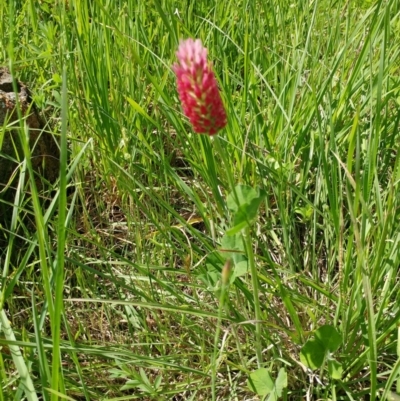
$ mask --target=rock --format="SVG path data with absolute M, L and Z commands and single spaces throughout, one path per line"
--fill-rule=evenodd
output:
M 5 202 L 12 202 L 15 194 L 14 190 L 18 180 L 18 174 L 13 174 L 18 171 L 18 161 L 22 161 L 24 157 L 20 143 L 18 131 L 20 127 L 18 120 L 18 114 L 16 108 L 16 96 L 13 89 L 12 78 L 8 70 L 4 68 L 0 68 L 0 217 L 6 213 L 7 207 Z M 29 130 L 29 138 L 31 153 L 31 163 L 36 174 L 35 181 L 39 190 L 44 189 L 44 182 L 54 183 L 59 175 L 59 148 L 52 134 L 45 131 L 43 122 L 40 117 L 31 101 L 28 89 L 23 83 L 17 82 L 19 104 L 23 116 L 26 120 Z

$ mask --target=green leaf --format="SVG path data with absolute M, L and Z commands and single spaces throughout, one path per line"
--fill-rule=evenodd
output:
M 134 110 L 140 114 L 149 121 L 156 126 L 158 126 L 158 123 L 147 113 L 146 112 L 136 101 L 131 98 L 127 96 L 126 99 Z
M 135 379 L 136 380 L 128 380 L 125 385 L 122 386 L 121 389 L 123 391 L 135 388 L 137 388 L 141 383 L 140 381 Z
M 162 380 L 162 376 L 160 375 L 158 376 L 157 376 L 154 383 L 154 387 L 156 390 L 160 387 Z
M 328 368 L 329 374 L 332 379 L 340 380 L 342 378 L 343 370 L 342 365 L 337 361 L 333 359 L 329 359 L 328 362 Z
M 287 374 L 284 368 L 281 368 L 278 374 L 278 376 L 275 382 L 273 391 L 272 391 L 267 400 L 268 401 L 277 401 L 282 395 L 283 389 L 287 387 Z
M 248 204 L 254 199 L 256 199 L 259 195 L 257 191 L 253 188 L 245 185 L 240 184 L 235 187 L 234 192 L 230 193 L 227 198 L 227 205 L 230 210 L 234 212 L 237 212 L 240 206 Z M 236 197 L 235 195 L 236 192 Z
M 230 277 L 230 284 L 238 277 L 240 277 L 247 273 L 248 269 L 248 265 L 247 258 L 245 254 L 243 239 L 241 234 L 237 233 L 238 234 L 230 236 L 226 234 L 222 237 L 221 242 L 221 248 L 220 252 L 224 259 L 231 259 L 233 263 L 233 272 Z
M 198 278 L 203 281 L 203 282 L 210 290 L 214 289 L 217 283 L 221 276 L 221 274 L 213 265 L 209 264 L 206 265 L 207 273 L 198 275 Z
M 315 337 L 307 341 L 302 348 L 300 355 L 301 361 L 307 366 L 312 369 L 317 369 L 321 367 L 324 360 L 325 356 L 328 352 L 333 352 L 338 349 L 342 342 L 342 338 L 338 331 L 334 327 L 329 325 L 324 325 L 326 326 L 322 326 L 315 331 Z
M 287 374 L 284 368 L 281 368 L 276 379 L 275 384 L 271 377 L 268 369 L 264 368 L 260 368 L 250 374 L 248 381 L 248 385 L 250 389 L 256 393 L 261 396 L 265 396 L 269 394 L 268 401 L 277 401 L 282 395 L 283 389 L 287 387 Z
M 232 193 L 227 196 L 227 205 L 230 210 L 234 212 L 233 223 L 233 227 L 226 231 L 227 235 L 234 235 L 247 226 L 257 217 L 258 209 L 265 196 L 265 192 L 245 185 L 238 185 Z
M 238 277 L 240 277 L 244 275 L 248 272 L 248 262 L 245 260 L 234 265 L 233 274 L 232 273 L 230 282 L 233 283 L 234 280 Z
M 53 74 L 52 78 L 55 83 L 60 84 L 62 83 L 62 79 L 60 75 L 56 73 L 57 74 Z
M 329 325 L 325 325 L 320 327 L 315 333 L 315 337 L 320 341 L 327 351 L 334 352 L 339 348 L 342 343 L 342 337 L 334 327 Z
M 247 259 L 245 255 L 245 250 L 242 235 L 238 234 L 234 235 L 229 235 L 225 234 L 221 240 L 221 249 L 220 253 L 224 258 L 225 260 L 229 258 L 233 260 L 234 264 L 238 263 Z
M 274 383 L 269 373 L 268 369 L 264 368 L 260 368 L 250 374 L 248 381 L 248 387 L 257 394 L 262 396 L 270 394 L 274 387 Z
M 140 371 L 140 375 L 143 381 L 143 383 L 149 387 L 151 387 L 151 384 L 146 374 L 146 373 L 143 368 L 140 368 L 139 371 Z
M 247 222 L 248 221 L 242 221 L 240 224 L 236 225 L 235 225 L 231 228 L 226 231 L 226 234 L 230 236 L 230 235 L 234 235 L 238 233 L 242 230 L 248 225 Z
M 317 369 L 321 367 L 323 363 L 326 351 L 324 345 L 316 338 L 312 338 L 305 343 L 301 350 L 300 355 L 300 359 L 303 364 L 312 369 Z

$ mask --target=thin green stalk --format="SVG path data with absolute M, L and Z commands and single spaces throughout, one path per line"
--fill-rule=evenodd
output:
M 262 319 L 260 304 L 259 299 L 259 284 L 257 268 L 256 268 L 251 235 L 250 227 L 245 228 L 244 238 L 246 247 L 246 251 L 251 275 L 253 291 L 253 299 L 255 311 L 255 317 L 256 339 L 255 346 L 257 358 L 258 367 L 261 367 L 262 361 L 261 331 L 261 327 Z
M 211 387 L 212 391 L 212 401 L 216 401 L 216 382 L 217 374 L 218 358 L 219 342 L 221 330 L 222 319 L 223 311 L 225 304 L 226 295 L 229 287 L 229 280 L 231 265 L 231 261 L 232 260 L 228 259 L 223 268 L 221 278 L 222 276 L 221 285 L 221 291 L 219 300 L 219 304 L 217 324 L 216 330 L 214 338 L 214 347 L 212 359 L 211 364 L 211 377 L 212 383 Z
M 261 367 L 262 361 L 261 332 L 261 325 L 262 319 L 259 297 L 259 283 L 258 276 L 253 249 L 250 227 L 248 225 L 243 235 L 246 248 L 246 252 L 250 269 L 253 289 L 253 298 L 255 313 L 255 320 L 256 336 L 255 345 L 258 367 Z M 231 163 L 229 163 L 226 157 L 227 152 L 222 149 L 219 136 L 214 136 L 214 142 L 215 146 L 223 161 L 232 193 L 233 193 L 237 203 L 239 205 L 238 197 L 235 188 L 235 184 L 231 169 Z
M 235 189 L 236 186 L 233 175 L 231 170 L 232 164 L 233 163 L 229 162 L 226 156 L 227 152 L 223 148 L 220 141 L 221 141 L 220 137 L 217 135 L 212 138 L 212 140 L 214 145 L 218 154 L 219 154 L 222 159 L 225 170 L 228 180 L 230 188 L 230 189 L 233 193 L 236 199 L 237 203 L 239 203 L 237 195 Z

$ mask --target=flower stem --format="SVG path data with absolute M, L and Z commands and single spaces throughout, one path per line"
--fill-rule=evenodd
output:
M 232 260 L 228 259 L 223 268 L 222 274 L 221 287 L 221 291 L 219 299 L 218 319 L 217 324 L 216 330 L 214 338 L 214 347 L 212 359 L 211 364 L 211 377 L 212 401 L 216 401 L 216 386 L 218 359 L 217 357 L 218 353 L 219 337 L 220 337 L 222 322 L 222 316 L 226 298 L 229 286 L 229 280 L 231 261 Z
M 236 201 L 239 205 L 239 202 L 235 188 L 236 187 L 233 175 L 230 166 L 231 168 L 231 163 L 229 163 L 226 157 L 226 150 L 223 149 L 221 145 L 221 141 L 220 137 L 217 135 L 212 138 L 212 139 L 217 152 L 219 153 L 221 157 L 226 171 L 230 189 L 234 195 Z
M 250 270 L 252 280 L 253 292 L 253 297 L 255 313 L 255 320 L 256 336 L 255 347 L 258 367 L 260 368 L 262 363 L 261 334 L 261 324 L 262 320 L 260 304 L 259 299 L 259 285 L 257 269 L 256 267 L 253 249 L 250 232 L 250 227 L 246 227 L 244 235 L 244 239 Z
M 259 285 L 258 276 L 253 249 L 251 238 L 250 228 L 248 225 L 243 235 L 252 281 L 253 293 L 253 298 L 255 314 L 255 324 L 256 332 L 255 347 L 258 367 L 261 367 L 262 361 L 261 336 L 261 327 L 262 317 L 259 299 Z M 236 188 L 234 178 L 232 174 L 231 166 L 226 157 L 227 152 L 222 148 L 219 136 L 214 136 L 213 140 L 216 150 L 221 156 L 225 169 L 231 190 L 238 206 L 239 206 L 239 200 L 236 192 Z

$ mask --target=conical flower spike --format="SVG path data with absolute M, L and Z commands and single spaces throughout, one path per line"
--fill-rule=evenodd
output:
M 196 133 L 213 135 L 226 126 L 227 122 L 226 114 L 218 88 L 217 81 L 213 72 L 211 63 L 207 62 L 207 49 L 203 47 L 201 40 L 188 39 L 181 42 L 177 52 L 178 63 L 174 64 L 173 68 L 176 74 L 178 91 L 184 114 L 188 117 Z

